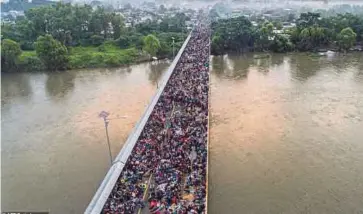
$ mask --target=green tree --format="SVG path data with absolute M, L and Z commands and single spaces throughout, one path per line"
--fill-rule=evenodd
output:
M 58 41 L 54 39 L 51 35 L 48 34 L 44 36 L 40 36 L 37 40 L 35 44 L 35 47 L 37 55 L 44 64 L 48 70 L 63 70 L 67 68 L 68 58 L 68 53 L 67 48 Z
M 278 30 L 282 30 L 283 28 L 283 26 L 281 22 L 277 21 L 276 20 L 273 24 L 276 28 Z
M 72 37 L 73 45 L 77 45 L 83 43 L 88 40 L 91 34 L 90 32 L 89 34 L 89 25 L 92 14 L 92 7 L 88 5 L 81 6 L 77 5 L 76 4 L 73 8 L 73 12 L 72 13 L 74 16 L 72 23 L 72 29 L 71 33 Z M 66 14 L 69 15 L 71 14 Z
M 10 23 L 2 22 L 1 25 L 1 39 L 8 39 L 12 40 L 17 41 L 18 36 L 17 35 L 15 30 L 16 26 L 14 23 Z
M 337 38 L 338 38 L 338 42 L 339 48 L 346 51 L 348 50 L 355 44 L 357 35 L 350 27 L 343 29 L 339 34 Z
M 186 37 L 186 34 L 174 32 L 164 33 L 165 32 L 158 34 L 157 37 L 159 39 L 160 43 L 160 48 L 157 53 L 157 56 L 160 57 L 169 57 L 173 56 L 173 37 L 174 39 L 174 46 L 175 54 L 182 45 Z
M 101 45 L 104 41 L 104 37 L 99 35 L 93 35 L 92 37 L 91 35 L 90 41 L 91 39 L 91 44 L 95 46 L 97 46 Z
M 329 39 L 326 33 L 325 34 L 325 29 L 317 26 L 313 26 L 315 27 L 308 27 L 304 29 L 300 32 L 299 39 L 300 39 L 297 43 L 299 49 L 305 51 L 316 49 L 323 45 L 327 44 L 329 40 Z
M 320 18 L 320 14 L 319 13 L 315 13 L 310 12 L 306 13 L 301 13 L 300 17 L 297 21 L 297 27 L 301 29 L 313 26 L 314 25 L 318 24 L 318 22 Z
M 124 25 L 123 20 L 121 16 L 113 13 L 111 16 L 111 22 L 113 30 L 113 37 L 114 39 L 118 39 L 120 37 L 122 29 Z
M 283 53 L 291 51 L 293 48 L 293 46 L 291 42 L 285 36 L 281 35 L 276 35 L 270 45 L 270 50 L 274 52 Z
M 151 34 L 150 34 L 143 38 L 143 40 L 144 44 L 143 49 L 152 56 L 156 56 L 155 55 L 160 48 L 160 40 L 159 42 L 158 38 Z
M 259 29 L 257 29 L 255 34 L 256 42 L 255 48 L 256 48 L 259 50 L 263 50 L 267 49 L 270 45 L 271 41 L 274 36 L 273 30 L 274 28 L 273 24 L 267 21 L 262 24 Z
M 357 41 L 362 41 L 363 39 L 363 16 L 359 16 L 347 13 L 348 14 L 339 14 L 335 16 L 325 18 L 320 21 L 320 25 L 321 25 L 335 33 L 336 34 L 333 35 L 335 40 L 338 35 L 344 28 L 351 27 L 353 31 L 357 34 Z
M 130 41 L 128 37 L 124 36 L 120 36 L 116 41 L 115 39 L 116 44 L 121 48 L 126 48 L 130 46 Z
M 16 61 L 22 52 L 18 43 L 12 40 L 7 39 L 3 39 L 1 43 L 1 59 L 2 71 L 13 71 L 16 67 Z
M 111 19 L 112 17 L 110 13 L 107 13 L 103 7 L 97 7 L 97 8 L 92 14 L 92 18 L 91 16 L 89 27 L 89 31 L 93 33 L 93 35 L 103 35 L 104 38 L 108 38 L 110 34 L 110 25 Z
M 300 30 L 296 27 L 292 27 L 294 28 L 291 28 L 287 30 L 287 34 L 290 35 L 290 40 L 293 44 L 297 45 L 300 40 Z
M 26 19 L 27 18 L 22 17 L 20 18 L 18 18 L 16 22 L 15 29 L 14 29 L 17 36 L 17 40 L 20 44 L 22 49 L 25 50 L 34 50 L 33 44 L 35 41 L 37 37 L 33 22 Z
M 53 20 L 52 16 L 54 9 L 55 8 L 48 6 L 50 7 L 43 7 L 33 8 L 25 12 L 25 16 L 27 20 L 31 21 L 37 36 L 41 35 L 45 35 L 49 30 L 50 26 L 52 25 L 52 21 L 50 20 Z
M 212 23 L 213 35 L 217 35 L 221 37 L 217 41 L 223 42 L 224 51 L 238 52 L 242 52 L 246 50 L 253 47 L 255 39 L 253 34 L 254 30 L 250 21 L 246 17 L 242 16 L 237 18 L 225 19 L 221 19 L 217 21 Z M 213 45 L 217 45 L 216 43 Z
M 211 46 L 211 50 L 212 54 L 216 55 L 220 55 L 224 53 L 225 52 L 224 47 L 224 43 L 221 37 L 217 35 L 215 35 L 214 37 L 213 35 Z

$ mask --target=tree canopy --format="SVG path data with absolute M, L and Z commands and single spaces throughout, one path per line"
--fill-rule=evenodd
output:
M 1 61 L 2 69 L 5 71 L 10 71 L 14 69 L 16 69 L 16 61 L 18 57 L 21 53 L 20 45 L 14 41 L 9 39 L 3 39 L 1 43 Z
M 124 26 L 123 22 L 123 18 L 115 13 L 106 12 L 102 6 L 93 11 L 91 6 L 87 5 L 75 5 L 59 3 L 55 5 L 32 8 L 26 11 L 25 12 L 25 17 L 20 17 L 13 23 L 1 24 L 4 30 L 1 34 L 5 37 L 21 43 L 21 44 L 34 43 L 39 36 L 43 36 L 47 34 L 51 35 L 63 44 L 67 46 L 73 46 L 83 44 L 90 44 L 92 35 L 101 36 L 105 38 L 117 38 L 119 37 Z
M 40 60 L 43 62 L 47 69 L 52 70 L 62 70 L 66 69 L 68 61 L 67 50 L 67 48 L 58 41 L 54 39 L 51 35 L 48 34 L 44 36 L 40 36 L 37 40 L 35 44 L 36 52 Z
M 225 20 L 220 20 L 212 24 L 213 33 L 212 42 L 212 47 L 218 47 L 218 51 L 214 49 L 211 51 L 215 53 L 221 51 L 223 52 L 228 50 L 238 52 L 240 52 L 253 46 L 254 41 L 253 34 L 253 30 L 251 22 L 247 18 L 243 17 L 234 18 Z
M 1 38 L 5 45 L 8 45 L 8 39 L 16 43 L 23 51 L 19 56 L 10 58 L 20 60 L 10 61 L 9 54 L 3 56 L 8 57 L 6 62 L 2 57 L 3 69 L 7 66 L 12 69 L 6 70 L 14 70 L 18 69 L 28 71 L 47 69 L 50 70 L 60 70 L 68 68 L 101 67 L 122 65 L 133 62 L 138 57 L 144 57 L 143 49 L 151 55 L 159 57 L 168 57 L 172 56 L 172 38 L 175 38 L 175 49 L 178 50 L 181 46 L 188 33 L 186 23 L 190 19 L 183 13 L 177 13 L 172 16 L 166 16 L 157 21 L 151 20 L 126 27 L 124 18 L 120 13 L 111 11 L 106 8 L 100 7 L 99 2 L 95 1 L 92 3 L 95 8 L 93 8 L 89 5 L 75 5 L 60 3 L 28 9 L 23 17 L 19 16 L 14 22 L 2 22 Z M 151 40 L 149 34 L 153 35 Z
M 348 28 L 344 28 L 338 35 L 338 44 L 341 49 L 346 51 L 347 50 L 348 50 L 353 46 L 356 41 L 357 34 L 349 27 Z
M 143 40 L 144 44 L 143 49 L 152 56 L 155 56 L 157 52 L 160 48 L 160 42 L 154 35 L 150 34 L 143 38 Z
M 275 20 L 272 22 L 264 20 L 260 20 L 254 25 L 245 17 L 241 17 L 225 19 L 220 19 L 212 23 L 212 30 L 213 30 L 211 42 L 212 54 L 222 54 L 228 52 L 238 52 L 246 50 L 285 52 L 294 50 L 303 51 L 316 51 L 321 48 L 325 48 L 329 47 L 336 49 L 347 50 L 353 46 L 357 42 L 363 42 L 363 16 L 351 14 L 341 14 L 327 18 L 322 18 L 319 13 L 314 13 L 309 12 L 302 13 L 295 23 L 295 27 L 284 28 L 279 21 Z

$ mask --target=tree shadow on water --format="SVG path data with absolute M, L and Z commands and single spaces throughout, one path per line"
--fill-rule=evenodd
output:
M 272 54 L 271 57 L 271 66 L 279 66 L 283 64 L 284 63 L 284 59 L 286 56 L 286 54 Z
M 257 69 L 257 71 L 261 73 L 266 75 L 267 74 L 268 74 L 270 70 L 269 70 L 271 66 L 271 59 L 269 58 L 263 58 L 261 59 L 254 59 L 254 64 L 256 65 Z
M 22 105 L 30 100 L 31 100 L 33 93 L 31 81 L 32 74 L 20 73 L 2 73 L 1 76 L 1 115 L 5 118 L 4 116 L 12 109 L 13 105 Z
M 305 82 L 306 81 L 310 78 L 316 75 L 317 72 L 321 69 L 322 61 L 323 60 L 318 57 L 313 57 L 309 56 L 306 54 L 297 54 L 293 56 L 292 56 L 290 61 L 291 65 L 291 72 L 292 78 L 297 80 L 301 82 Z
M 213 56 L 211 61 L 212 63 L 212 67 L 211 65 L 212 69 L 211 71 L 216 77 L 221 78 L 222 78 L 224 73 L 224 65 L 225 67 L 224 63 L 223 56 Z
M 223 56 L 213 56 L 212 61 L 212 73 L 218 78 L 229 79 L 233 79 L 238 80 L 247 78 L 249 70 L 250 65 L 252 64 L 250 58 L 247 57 L 243 55 L 225 55 Z
M 63 99 L 67 94 L 71 93 L 74 89 L 75 84 L 74 81 L 76 77 L 76 73 L 71 71 L 67 72 L 68 71 L 64 72 L 56 72 L 47 74 L 47 78 L 45 86 L 46 92 L 49 98 L 54 99 L 54 100 Z
M 253 60 L 252 60 L 251 56 L 247 55 L 241 55 L 237 56 L 231 56 L 230 59 L 233 63 L 233 78 L 238 80 L 247 78 L 248 76 L 250 66 L 253 64 Z
M 255 57 L 250 61 L 252 61 L 254 66 L 256 66 L 258 72 L 263 73 L 261 74 L 267 75 L 270 71 L 272 68 L 280 66 L 284 63 L 284 56 L 283 54 L 269 53 L 266 57 L 256 58 Z M 263 54 L 256 54 L 255 56 L 261 55 L 265 55 Z
M 1 97 L 2 103 L 14 98 L 18 98 L 29 97 L 32 95 L 32 88 L 30 82 L 30 80 L 31 74 L 21 73 L 2 73 L 1 76 Z
M 356 72 L 354 77 L 355 81 L 359 82 L 363 82 L 363 60 L 358 62 L 358 66 L 357 67 L 358 71 Z
M 157 62 L 153 62 L 149 64 L 149 69 L 148 80 L 154 85 L 158 84 L 160 82 L 164 72 L 168 67 L 170 64 L 167 62 L 163 61 L 159 61 Z

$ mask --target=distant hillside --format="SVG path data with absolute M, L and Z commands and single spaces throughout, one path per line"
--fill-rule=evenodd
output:
M 30 2 L 27 0 L 9 0 L 9 2 L 3 3 L 2 1 L 1 6 L 1 11 L 4 12 L 8 12 L 12 10 L 21 11 L 25 11 L 31 8 L 38 7 L 44 5 L 48 5 L 57 3 L 55 2 L 44 0 L 33 0 Z

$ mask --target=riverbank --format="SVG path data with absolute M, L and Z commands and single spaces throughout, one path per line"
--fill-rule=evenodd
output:
M 281 21 L 277 20 L 254 20 L 242 16 L 240 17 L 225 19 L 219 19 L 212 23 L 211 54 L 218 55 L 230 52 L 244 52 L 250 50 L 257 50 L 262 51 L 266 50 L 278 53 L 285 53 L 294 51 L 305 52 L 316 52 L 322 49 L 331 49 L 343 52 L 354 50 L 362 50 L 361 45 L 363 41 L 362 34 L 363 30 L 360 26 L 363 20 L 363 17 L 351 14 L 340 14 L 336 16 L 327 17 L 323 17 L 318 13 L 301 13 L 297 20 L 290 22 L 291 26 L 283 27 Z
M 151 61 L 152 59 L 145 53 L 135 48 L 121 49 L 115 46 L 111 45 L 102 45 L 97 47 L 89 46 L 91 47 L 79 47 L 69 48 L 69 61 L 67 66 L 67 70 L 70 70 L 86 68 L 98 68 L 115 67 L 124 66 L 137 63 Z M 35 51 L 23 51 L 16 62 L 16 70 L 20 72 L 32 72 L 45 71 L 46 69 L 44 65 L 38 57 Z
M 254 59 L 262 59 L 269 58 L 274 54 L 287 54 L 285 55 L 294 54 L 305 54 L 311 57 L 319 57 L 335 55 L 342 55 L 358 53 L 362 53 L 363 49 L 359 46 L 355 46 L 350 50 L 345 52 L 334 49 L 320 49 L 316 51 L 297 51 L 299 50 L 281 53 L 277 53 L 272 51 L 254 51 L 236 52 L 232 51 L 223 53 L 224 54 L 215 54 L 212 56 L 219 56 L 230 55 L 235 56 L 248 54 L 252 54 Z

